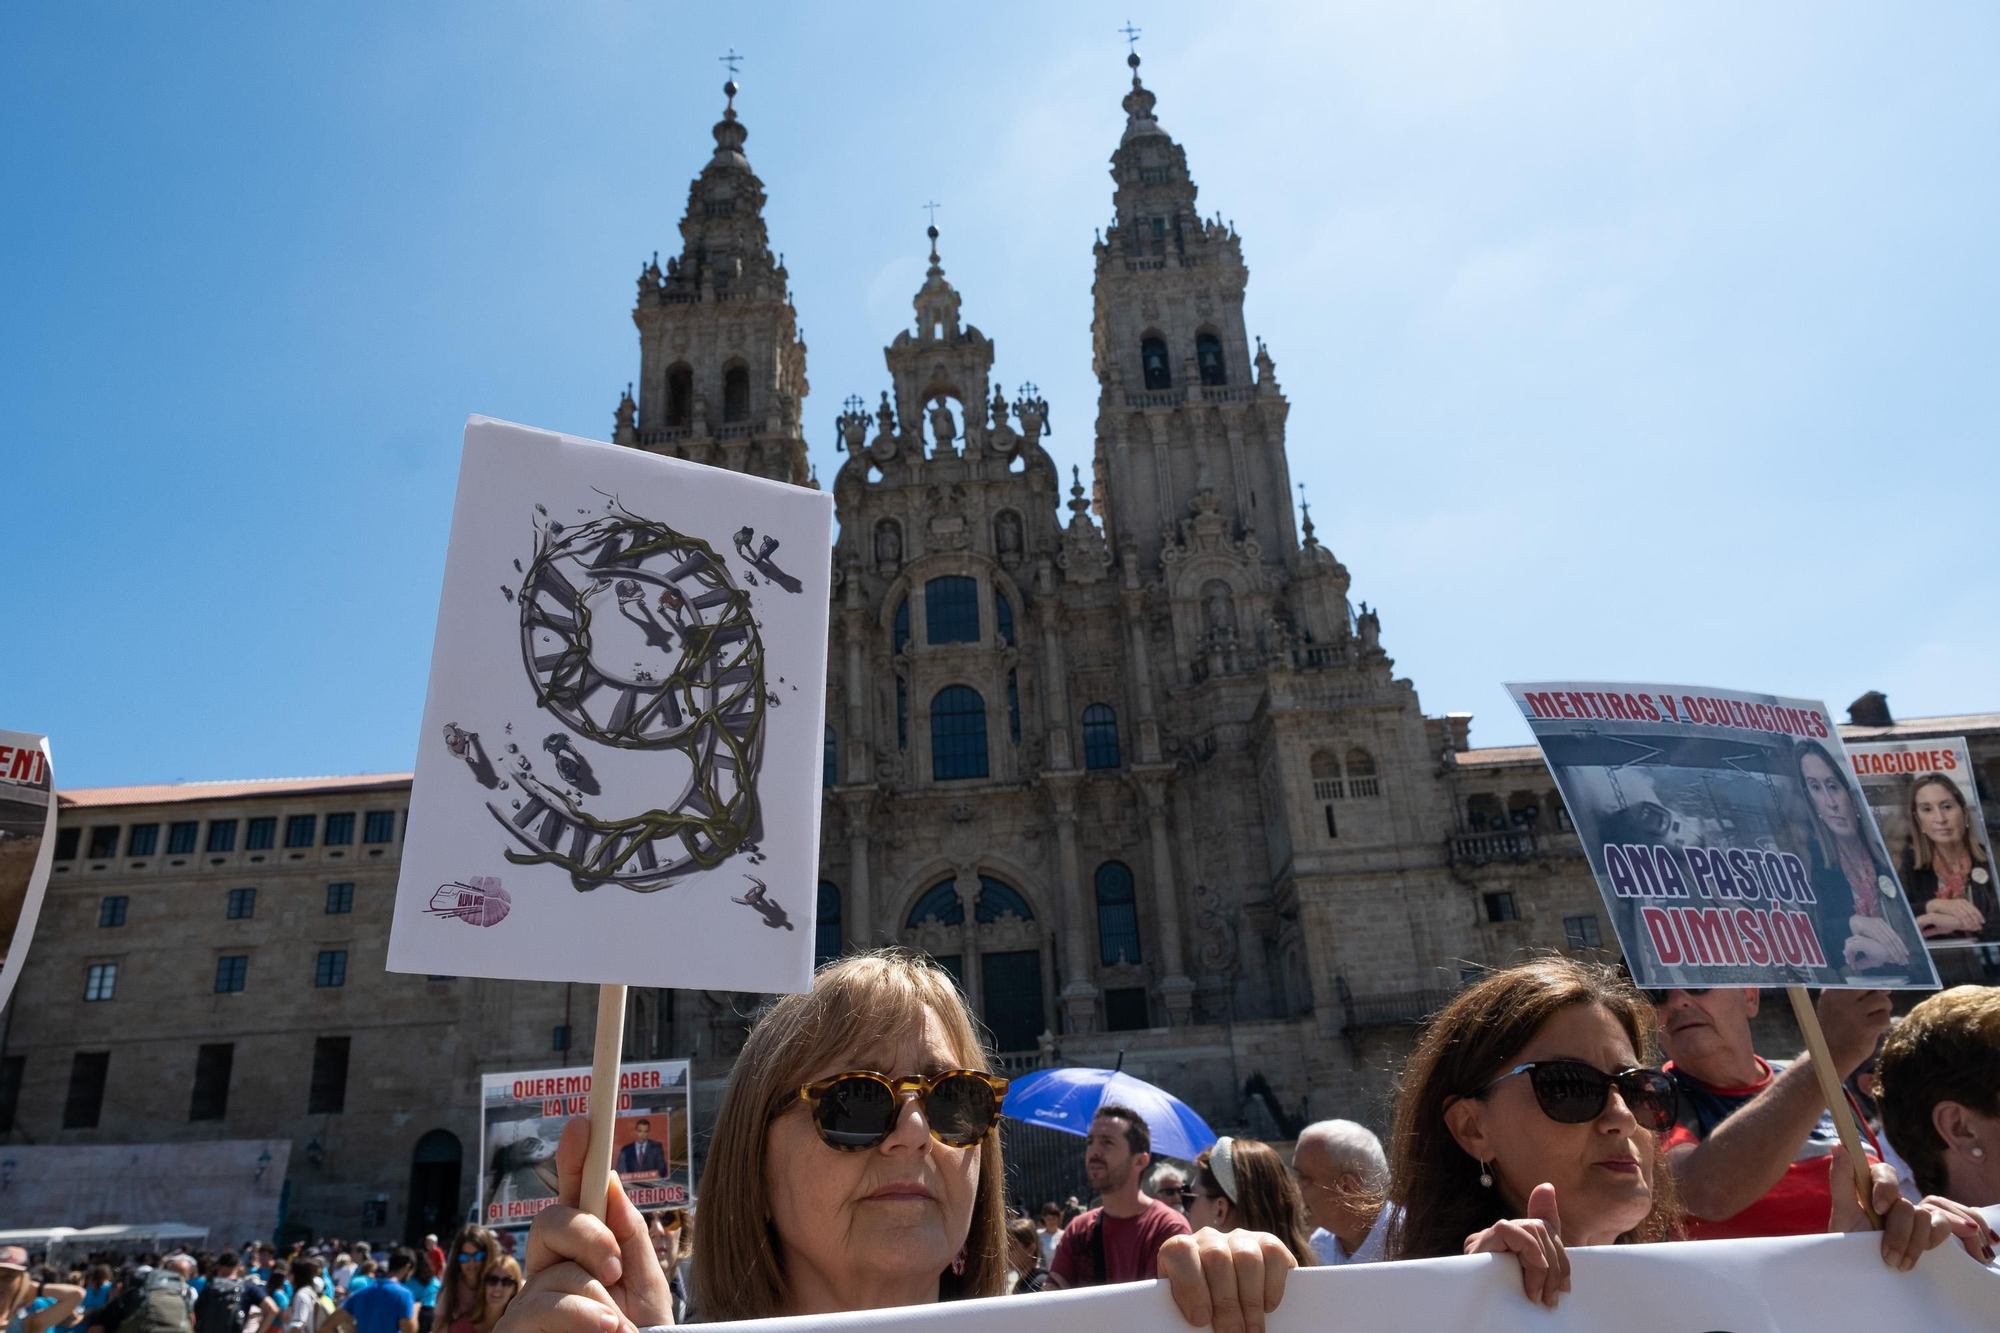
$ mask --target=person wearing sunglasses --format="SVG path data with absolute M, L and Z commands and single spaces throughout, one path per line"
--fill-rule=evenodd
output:
M 481 1325 L 488 1326 L 486 1279 L 496 1270 L 503 1255 L 497 1237 L 485 1228 L 473 1223 L 459 1228 L 450 1247 L 450 1256 L 439 1291 L 433 1321 L 434 1328 L 450 1333 L 480 1333 Z
M 1844 1155 L 1810 1055 L 1789 1062 L 1765 1060 L 1755 1052 L 1751 1023 L 1761 1009 L 1759 991 L 1731 986 L 1646 991 L 1668 1060 L 1664 1069 L 1675 1084 L 1680 1116 L 1666 1143 L 1667 1158 L 1687 1213 L 1686 1231 L 1692 1239 L 1809 1234 L 1825 1231 L 1832 1202 L 1827 1158 Z M 1891 1018 L 1890 994 L 1884 990 L 1826 990 L 1815 1006 L 1840 1081 L 1847 1079 L 1872 1052 Z M 1881 1153 L 1857 1108 L 1857 1119 L 1874 1157 Z
M 1391 1195 L 1404 1209 L 1391 1225 L 1387 1246 L 1391 1260 L 1489 1252 L 1517 1255 L 1527 1298 L 1553 1308 L 1570 1283 L 1566 1247 L 1667 1239 L 1677 1233 L 1678 1209 L 1669 1175 L 1660 1162 L 1660 1138 L 1674 1123 L 1676 1108 L 1671 1081 L 1644 1065 L 1652 1018 L 1642 998 L 1610 968 L 1551 957 L 1494 973 L 1464 991 L 1431 1021 L 1407 1063 L 1394 1117 Z
M 818 1315 L 1002 1294 L 1007 1267 L 1006 1214 L 997 1119 L 1006 1081 L 995 1076 L 955 981 L 931 960 L 903 949 L 851 955 L 820 969 L 809 994 L 781 997 L 758 1019 L 731 1070 L 700 1185 L 702 1252 L 694 1271 L 696 1307 L 709 1320 Z M 589 1125 L 581 1117 L 566 1126 L 558 1146 L 559 1200 L 536 1217 L 529 1234 L 529 1282 L 496 1333 L 600 1333 L 626 1325 L 643 1330 L 672 1323 L 671 1296 L 644 1222 L 613 1178 L 602 1223 L 577 1209 Z M 1210 1232 L 1172 1242 L 1160 1265 L 1183 1312 L 1197 1327 L 1212 1322 L 1218 1333 L 1261 1333 L 1264 1314 L 1280 1300 L 1291 1259 L 1272 1237 Z
M 1245 1228 L 1275 1235 L 1284 1242 L 1299 1266 L 1317 1265 L 1319 1259 L 1311 1243 L 1311 1229 L 1298 1187 L 1276 1151 L 1259 1140 L 1223 1136 L 1194 1159 L 1195 1181 L 1187 1207 L 1188 1222 L 1195 1228 L 1211 1227 L 1223 1231 Z
M 489 1269 L 483 1281 L 486 1314 L 475 1324 L 476 1333 L 493 1333 L 523 1285 L 521 1266 L 511 1255 L 502 1254 Z
M 674 1323 L 685 1323 L 687 1293 L 679 1270 L 684 1214 L 682 1209 L 664 1209 L 646 1213 L 647 1229 L 655 1257 L 666 1274 L 673 1299 Z

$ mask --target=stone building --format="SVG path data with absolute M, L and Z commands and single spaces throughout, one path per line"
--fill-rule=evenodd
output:
M 1243 238 L 1201 210 L 1186 155 L 1162 126 L 1134 59 L 1124 131 L 1111 156 L 1115 220 L 1095 243 L 1093 355 L 1098 384 L 1091 483 L 1063 478 L 1043 444 L 1052 409 L 1029 384 L 1011 396 L 992 377 L 996 349 L 946 275 L 936 232 L 911 323 L 889 342 L 878 404 L 850 395 L 840 428 L 820 903 L 821 953 L 899 940 L 952 968 L 1014 1071 L 1056 1061 L 1111 1065 L 1174 1088 L 1215 1124 L 1284 1140 L 1308 1117 L 1343 1114 L 1379 1123 L 1412 1024 L 1477 972 L 1543 949 L 1613 955 L 1616 944 L 1550 778 L 1533 748 L 1467 749 L 1468 714 L 1427 715 L 1386 652 L 1377 611 L 1350 611 L 1348 571 L 1291 508 L 1284 397 L 1271 351 L 1247 333 Z M 289 1140 L 288 1223 L 335 1234 L 436 1229 L 471 1203 L 479 1073 L 588 1060 L 586 988 L 386 974 L 382 968 L 408 778 L 395 776 L 67 792 L 47 914 L 0 1048 L 0 1125 L 10 1143 L 93 1144 L 223 1138 Z M 713 157 L 692 184 L 678 254 L 639 275 L 640 377 L 617 406 L 613 439 L 633 447 L 810 485 L 802 424 L 806 364 L 782 259 L 772 252 L 731 86 Z M 628 1053 L 695 1057 L 699 1122 L 742 1041 L 755 996 L 635 990 Z M 1968 735 L 1986 787 L 2000 785 L 2000 714 L 1886 725 L 1891 735 Z M 1031 1193 L 1079 1154 L 1017 1134 L 1009 1147 Z

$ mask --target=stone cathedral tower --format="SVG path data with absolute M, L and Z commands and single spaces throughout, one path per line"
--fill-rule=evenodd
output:
M 681 222 L 682 252 L 662 270 L 656 257 L 640 274 L 633 318 L 640 335 L 641 361 L 637 402 L 628 391 L 616 410 L 616 442 L 802 485 L 810 478 L 799 412 L 806 393 L 805 355 L 782 261 L 771 251 L 762 211 L 767 196 L 742 149 L 749 133 L 732 106 L 738 87 L 733 79 L 723 86 L 727 101 L 722 119 L 714 127 L 715 153 L 690 188 L 687 210 Z
M 1289 409 L 1271 353 L 1246 330 L 1244 240 L 1218 216 L 1202 217 L 1186 153 L 1158 120 L 1135 53 L 1122 133 L 1110 157 L 1114 219 L 1094 245 L 1093 365 L 1098 382 L 1090 480 L 1062 476 L 1044 445 L 1059 416 L 1008 357 L 967 315 L 978 301 L 951 284 L 934 225 L 911 319 L 884 347 L 885 381 L 840 412 L 820 871 L 820 954 L 896 941 L 927 952 L 956 975 L 1010 1069 L 1055 1058 L 1156 1070 L 1225 1123 L 1244 1123 L 1254 1082 L 1279 1138 L 1301 1099 L 1361 1111 L 1406 1024 L 1458 984 L 1466 964 L 1502 960 L 1536 936 L 1493 871 L 1468 861 L 1456 807 L 1463 720 L 1428 718 L 1382 648 L 1377 614 L 1348 605 L 1349 573 L 1293 510 L 1286 445 Z M 805 346 L 762 220 L 763 189 L 745 159 L 732 82 L 713 157 L 691 188 L 680 257 L 641 273 L 639 397 L 619 404 L 619 442 L 804 484 Z M 705 993 L 637 1020 L 658 1047 L 732 1055 L 742 1040 L 743 1006 Z

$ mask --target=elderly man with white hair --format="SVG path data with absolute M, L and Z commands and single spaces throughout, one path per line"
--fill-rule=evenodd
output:
M 1386 1201 L 1389 1173 L 1386 1155 L 1376 1134 L 1354 1121 L 1335 1119 L 1312 1123 L 1299 1134 L 1293 1154 L 1293 1172 L 1307 1210 L 1316 1228 L 1309 1240 L 1323 1265 L 1340 1265 L 1384 1261 L 1386 1237 L 1395 1211 Z

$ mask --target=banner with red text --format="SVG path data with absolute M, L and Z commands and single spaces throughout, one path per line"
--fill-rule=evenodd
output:
M 1968 744 L 1962 737 L 1850 744 L 1847 748 L 1857 777 L 1892 856 L 1926 942 L 1933 949 L 2000 942 L 2000 883 L 1996 883 L 1996 864 L 1981 807 Z
M 1787 986 L 1935 989 L 1938 979 L 1913 912 L 1825 704 L 1821 702 L 1730 690 L 1650 684 L 1559 683 L 1508 686 L 1535 734 L 1592 867 L 1634 979 L 1640 987 Z
M 58 810 L 47 739 L 38 735 L 0 731 L 0 951 L 0 1007 L 6 1003 L 23 968 L 51 871 Z
M 555 1151 L 563 1126 L 570 1118 L 587 1115 L 592 1076 L 586 1067 L 483 1075 L 480 1216 L 484 1225 L 499 1228 L 523 1225 L 556 1199 Z M 689 1145 L 690 1115 L 690 1074 L 687 1060 L 621 1064 L 613 1165 L 629 1198 L 643 1210 L 689 1207 L 693 1197 Z
M 1488 1255 L 1299 1269 L 1289 1275 L 1281 1303 L 1263 1320 L 1266 1333 L 1666 1333 L 1817 1333 L 1846 1330 L 1921 1330 L 1925 1333 L 1992 1333 L 2000 1306 L 2000 1269 L 1982 1266 L 1952 1241 L 1930 1252 L 1909 1272 L 1891 1271 L 1880 1259 L 1880 1235 L 1858 1234 L 1571 1248 L 1571 1288 L 1552 1312 L 1524 1298 L 1518 1263 L 1512 1256 Z M 1195 1333 L 1171 1299 L 1166 1281 L 756 1322 L 758 1333 L 1005 1333 Z

